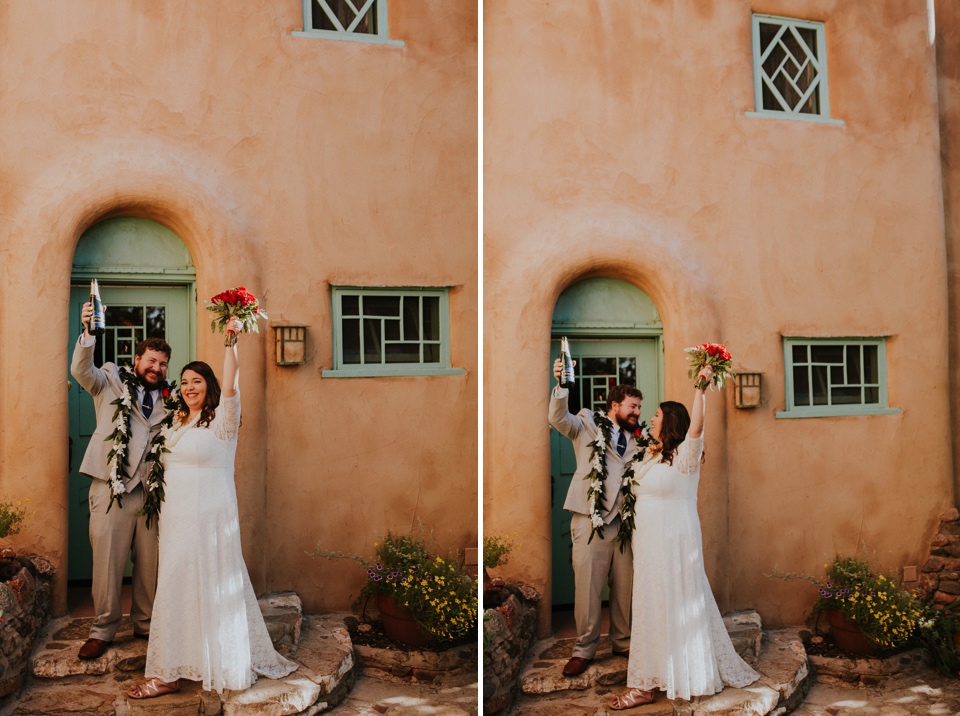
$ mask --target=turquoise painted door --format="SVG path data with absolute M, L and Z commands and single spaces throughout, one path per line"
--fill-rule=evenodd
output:
M 168 379 L 175 379 L 181 367 L 189 361 L 189 290 L 188 286 L 138 287 L 100 285 L 101 298 L 106 306 L 106 333 L 98 338 L 95 362 L 98 366 L 108 361 L 131 366 L 136 344 L 145 337 L 162 337 L 171 345 L 172 355 L 168 370 Z M 91 479 L 77 472 L 95 426 L 96 420 L 92 397 L 69 375 L 70 459 L 68 580 L 90 580 L 92 573 L 92 554 L 88 533 L 89 517 L 88 496 Z M 76 340 L 82 330 L 80 319 L 82 304 L 89 299 L 89 283 L 71 287 L 70 334 Z M 74 342 L 67 358 L 72 358 Z
M 659 354 L 660 338 L 585 340 L 570 338 L 571 353 L 576 362 L 576 386 L 571 392 L 569 409 L 573 414 L 584 408 L 604 410 L 608 391 L 618 383 L 637 384 L 644 396 L 641 418 L 649 423 L 659 404 L 662 396 Z M 574 583 L 570 529 L 571 514 L 562 508 L 576 465 L 575 455 L 571 441 L 551 428 L 552 544 L 552 598 L 554 606 L 570 605 L 574 600 Z M 559 340 L 552 342 L 552 356 L 559 356 Z M 551 387 L 555 385 L 551 364 Z

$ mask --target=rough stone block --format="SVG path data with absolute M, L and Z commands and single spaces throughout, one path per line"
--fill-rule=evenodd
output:
M 952 521 L 960 519 L 960 511 L 955 507 L 951 507 L 946 510 L 941 514 L 939 518 L 941 522 L 945 522 Z
M 346 695 L 355 677 L 355 666 L 353 644 L 341 618 L 336 615 L 308 616 L 304 620 L 300 646 L 297 655 L 297 661 L 302 665 L 297 673 L 311 680 L 320 687 L 320 694 L 332 707 L 340 703 Z
M 105 674 L 119 663 L 127 665 L 136 664 L 140 659 L 145 660 L 147 645 L 145 640 L 136 640 L 131 637 L 115 641 L 99 659 L 82 661 L 76 656 L 83 641 L 80 640 L 67 644 L 65 648 L 50 648 L 49 644 L 42 646 L 34 652 L 32 660 L 32 672 L 35 676 L 43 678 L 60 678 L 68 676 L 86 674 Z
M 765 716 L 777 706 L 780 696 L 776 690 L 761 684 L 755 684 L 742 689 L 728 688 L 715 695 L 703 698 L 694 707 L 692 716 Z
M 299 643 L 302 625 L 302 604 L 300 598 L 294 592 L 285 592 L 265 595 L 258 600 L 261 611 L 274 644 L 281 653 L 295 651 Z M 289 647 L 283 650 L 282 646 Z
M 287 716 L 300 713 L 315 703 L 320 695 L 320 687 L 308 678 L 295 674 L 279 680 L 260 678 L 251 688 L 237 692 L 230 692 L 223 698 L 223 716 Z

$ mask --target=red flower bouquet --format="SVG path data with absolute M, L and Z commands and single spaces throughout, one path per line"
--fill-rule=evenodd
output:
M 719 388 L 723 387 L 725 381 L 735 374 L 732 369 L 732 357 L 723 344 L 704 343 L 697 346 L 685 349 L 690 365 L 688 373 L 688 378 L 695 378 L 695 389 L 704 389 L 711 385 L 715 385 Z M 709 383 L 702 378 L 698 377 L 701 370 L 706 366 L 710 366 L 714 373 Z
M 211 330 L 225 333 L 225 325 L 231 318 L 236 317 L 242 322 L 242 332 L 258 332 L 257 318 L 268 318 L 259 305 L 258 299 L 241 285 L 236 288 L 224 291 L 214 296 L 206 303 L 206 308 L 214 313 L 216 317 L 211 321 Z M 226 335 L 225 346 L 229 347 L 235 345 L 237 341 L 237 335 L 231 330 L 227 330 Z

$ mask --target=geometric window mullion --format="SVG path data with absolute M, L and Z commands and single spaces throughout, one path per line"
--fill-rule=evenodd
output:
M 775 16 L 753 15 L 753 41 L 755 100 L 757 112 L 776 113 L 797 116 L 829 118 L 829 106 L 826 82 L 827 72 L 823 23 L 811 22 Z
M 777 413 L 777 417 L 827 417 L 833 415 L 858 415 L 900 413 L 887 405 L 885 343 L 885 338 L 805 338 L 784 336 L 783 341 L 786 409 Z
M 380 375 L 462 374 L 463 370 L 450 367 L 448 288 L 373 288 L 332 286 L 334 368 L 322 374 L 367 376 Z

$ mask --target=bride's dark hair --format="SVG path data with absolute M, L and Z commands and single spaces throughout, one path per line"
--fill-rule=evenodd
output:
M 662 446 L 662 462 L 671 465 L 677 448 L 685 439 L 691 420 L 686 407 L 681 403 L 673 401 L 665 401 L 659 405 L 663 415 L 661 424 L 659 440 Z
M 215 415 L 216 409 L 219 405 L 221 396 L 221 387 L 211 367 L 203 361 L 195 361 L 183 366 L 180 376 L 182 384 L 183 375 L 188 369 L 200 375 L 206 381 L 206 388 L 205 403 L 201 410 L 201 416 L 196 427 L 209 426 Z M 182 396 L 180 396 L 180 403 L 185 407 Z

